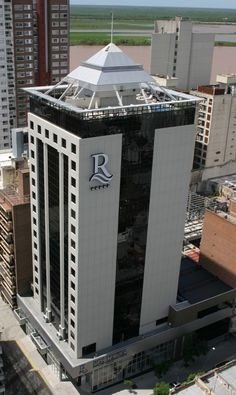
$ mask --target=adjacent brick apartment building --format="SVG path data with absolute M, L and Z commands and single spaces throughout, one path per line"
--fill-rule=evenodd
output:
M 16 293 L 25 294 L 30 292 L 30 285 L 32 281 L 32 259 L 31 238 L 29 184 L 29 168 L 20 168 L 16 170 L 15 185 L 9 186 L 0 192 L 0 293 L 2 297 L 12 308 L 16 307 Z
M 205 214 L 202 239 L 200 248 L 201 252 L 200 257 L 200 263 L 208 270 L 227 284 L 236 289 L 236 267 L 235 263 L 236 251 L 236 200 L 235 198 L 230 201 L 229 212 L 227 213 L 220 211 L 215 212 L 207 210 Z

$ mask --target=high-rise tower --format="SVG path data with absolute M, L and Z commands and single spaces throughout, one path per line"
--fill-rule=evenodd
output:
M 57 86 L 25 89 L 30 96 L 29 135 L 31 171 L 32 233 L 33 242 L 34 298 L 19 297 L 18 302 L 33 326 L 50 347 L 49 353 L 54 353 L 68 374 L 79 381 L 87 380 L 94 391 L 151 366 L 151 354 L 162 353 L 167 358 L 173 354 L 173 339 L 159 338 L 160 325 L 167 325 L 169 306 L 176 302 L 177 289 L 188 186 L 195 138 L 194 127 L 195 105 L 198 98 L 159 88 L 150 76 L 113 44 L 110 44 L 66 76 Z M 139 364 L 134 363 L 134 355 L 139 355 Z M 156 346 L 163 343 L 162 350 Z
M 12 19 L 12 3 L 7 0 L 0 0 L 0 149 L 5 149 L 10 147 L 11 141 L 11 135 L 10 131 L 16 124 L 15 82 L 14 65 L 14 49 L 12 44 L 13 40 Z
M 55 83 L 68 74 L 69 68 L 69 48 L 68 44 L 69 20 L 69 7 L 68 0 L 53 0 L 49 1 L 45 0 L 0 0 L 0 30 L 1 34 L 0 49 L 1 53 L 0 58 L 1 88 L 2 100 L 0 104 L 1 114 L 3 121 L 0 127 L 0 149 L 11 147 L 11 132 L 12 127 L 23 127 L 27 125 L 27 113 L 29 109 L 28 98 L 21 88 L 39 85 L 49 85 Z

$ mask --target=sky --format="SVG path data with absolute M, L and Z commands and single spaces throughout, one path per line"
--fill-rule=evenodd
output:
M 120 0 L 71 0 L 71 4 L 86 5 L 108 5 L 112 6 L 116 5 L 125 6 L 125 5 L 130 6 L 159 6 L 169 7 L 167 6 L 174 7 L 194 7 L 203 8 L 201 7 L 208 8 L 227 8 L 236 9 L 236 0 L 177 0 Z

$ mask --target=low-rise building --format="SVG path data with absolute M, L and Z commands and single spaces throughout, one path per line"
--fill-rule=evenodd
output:
M 227 212 L 220 210 L 210 211 L 212 210 L 206 210 L 204 220 L 203 231 L 200 249 L 200 264 L 227 284 L 236 289 L 236 268 L 235 264 L 236 250 L 236 199 L 234 198 L 230 200 L 229 211 Z
M 193 381 L 189 383 L 184 384 L 177 388 L 171 390 L 171 394 L 186 395 L 207 395 L 205 394 L 214 395 L 235 395 L 236 391 L 236 360 L 234 359 L 220 367 L 212 370 L 207 373 L 202 375 L 198 377 Z
M 31 231 L 30 218 L 29 178 L 29 171 L 28 167 L 15 169 L 9 166 L 12 171 L 12 178 L 15 181 L 0 191 L 0 293 L 2 298 L 13 308 L 17 307 L 16 293 L 24 294 L 30 292 L 30 285 L 32 281 Z M 23 162 L 27 165 L 26 161 Z

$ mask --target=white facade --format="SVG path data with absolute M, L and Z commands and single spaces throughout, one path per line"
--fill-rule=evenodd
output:
M 192 125 L 160 129 L 155 131 L 155 139 L 150 204 L 146 257 L 143 290 L 140 326 L 140 334 L 156 329 L 156 320 L 168 316 L 168 306 L 174 304 L 176 300 L 181 256 L 179 252 L 182 246 L 188 190 L 188 185 L 190 177 L 190 170 L 192 164 L 195 135 Z
M 15 87 L 14 66 L 13 41 L 12 11 L 12 3 L 4 0 L 0 0 L 0 95 L 1 99 L 0 104 L 0 150 L 12 147 L 11 146 L 11 128 L 15 126 Z
M 192 28 L 192 22 L 183 21 L 176 17 L 176 19 L 171 21 L 160 20 L 155 22 L 155 32 L 152 37 L 151 60 L 150 70 L 151 74 L 162 74 L 179 78 L 177 86 L 179 89 L 186 90 L 195 88 L 199 85 L 208 84 L 210 81 L 211 68 L 214 45 L 214 34 L 202 33 L 193 33 Z
M 77 212 L 78 214 L 78 291 L 77 295 L 78 301 L 78 326 L 77 330 L 78 338 L 78 356 L 82 355 L 82 346 L 89 344 L 96 343 L 98 350 L 112 345 L 114 306 L 114 294 L 116 276 L 117 242 L 120 187 L 121 155 L 122 134 L 116 135 L 104 136 L 80 140 L 79 163 L 79 171 L 77 174 L 79 189 Z M 89 179 L 93 173 L 93 162 L 90 154 L 102 153 L 108 154 L 109 160 L 107 167 L 113 176 L 110 187 L 104 189 L 94 190 L 90 190 Z

